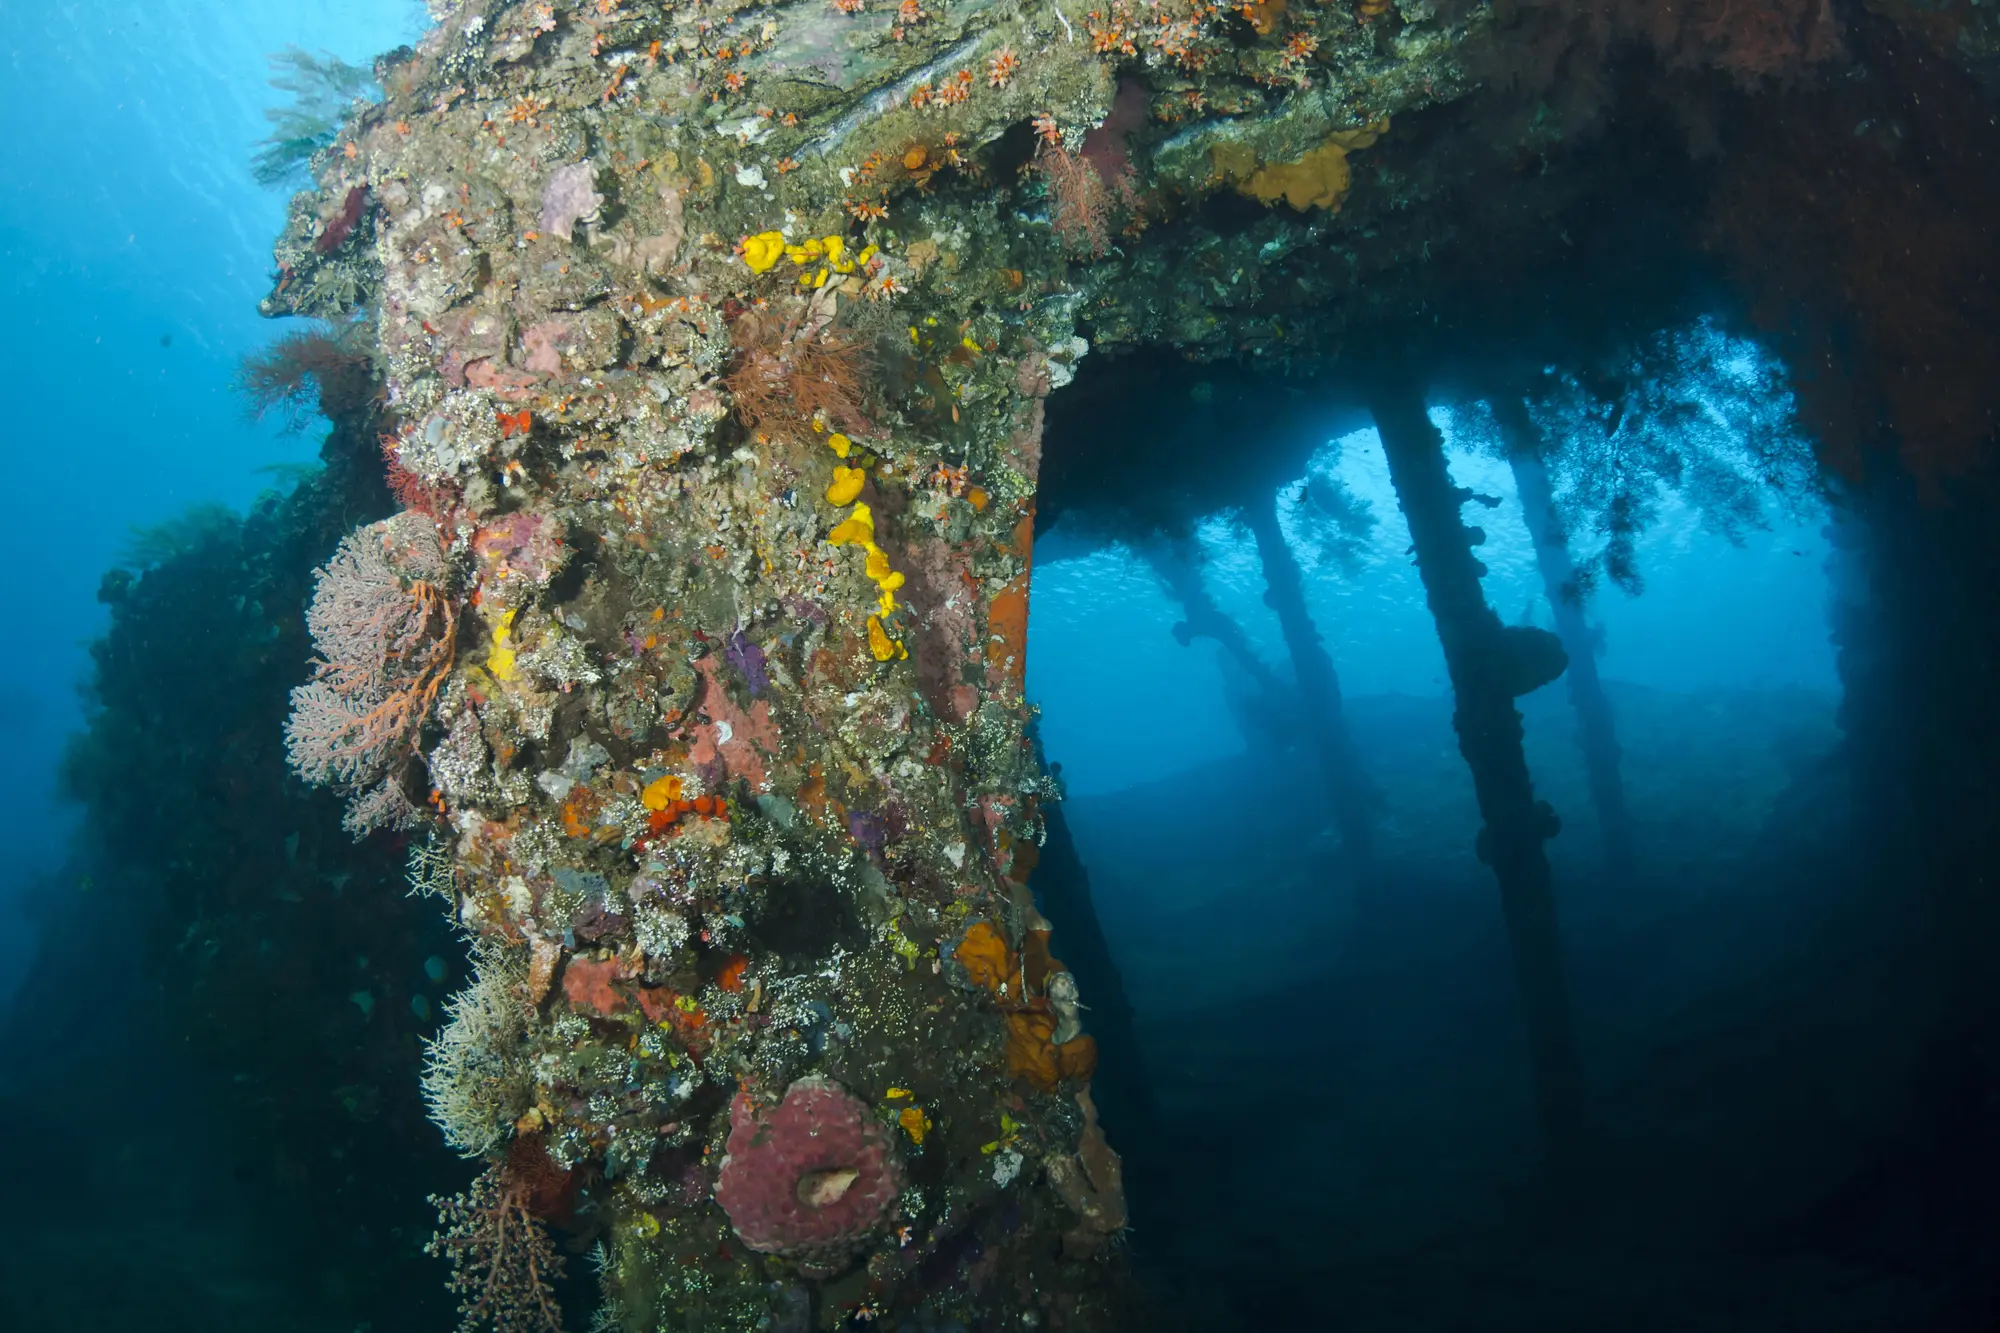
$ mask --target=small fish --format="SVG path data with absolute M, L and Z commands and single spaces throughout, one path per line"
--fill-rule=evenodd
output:
M 528 434 L 532 425 L 532 415 L 530 410 L 524 409 L 516 413 L 497 413 L 503 439 L 518 434 Z

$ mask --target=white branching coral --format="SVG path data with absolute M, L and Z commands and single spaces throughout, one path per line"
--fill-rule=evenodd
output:
M 528 1100 L 530 1081 L 521 1053 L 528 1019 L 526 992 L 528 952 L 484 936 L 473 945 L 473 979 L 446 1003 L 447 1024 L 427 1048 L 421 1086 L 432 1120 L 441 1128 L 449 1145 L 466 1157 L 484 1156 L 500 1146 Z
M 411 841 L 406 862 L 406 878 L 411 896 L 435 895 L 448 904 L 456 903 L 457 865 L 452 847 L 441 840 L 421 838 Z

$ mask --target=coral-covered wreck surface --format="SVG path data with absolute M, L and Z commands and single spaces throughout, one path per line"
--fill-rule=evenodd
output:
M 293 769 L 345 796 L 351 831 L 404 830 L 415 884 L 469 936 L 476 971 L 430 1051 L 422 1085 L 433 1117 L 479 1178 L 439 1207 L 468 1327 L 557 1328 L 558 1233 L 595 1246 L 603 1328 L 804 1329 L 881 1318 L 906 1328 L 1157 1327 L 1125 1271 L 1123 1171 L 1091 1097 L 1098 1051 L 1083 993 L 1027 887 L 1057 790 L 1033 752 L 1023 667 L 1046 400 L 1106 347 L 1147 345 L 1302 372 L 1332 364 L 1388 318 L 1420 307 L 1513 236 L 1533 236 L 1583 189 L 1554 165 L 1601 115 L 1620 61 L 1641 60 L 1693 121 L 1844 59 L 1842 20 L 1818 3 L 1621 5 L 1033 0 L 805 0 L 791 4 L 471 0 L 433 5 L 436 27 L 377 68 L 385 98 L 350 120 L 293 204 L 266 313 L 367 319 L 385 382 L 380 445 L 399 513 L 353 532 L 319 574 L 308 619 L 318 656 L 286 731 Z
M 1001 1310 L 1075 1328 L 1131 1326 L 1136 1307 L 1119 1269 L 1122 1181 L 1088 1094 L 1096 1054 L 1071 980 L 1025 887 L 1050 794 L 1025 734 L 1024 637 L 1043 399 L 1076 354 L 1067 251 L 1100 248 L 1115 208 L 1080 140 L 1114 105 L 1113 68 L 1079 40 L 1062 60 L 1022 60 L 1060 35 L 1061 14 L 714 10 L 531 5 L 458 7 L 383 77 L 389 98 L 350 125 L 281 243 L 272 309 L 332 315 L 358 295 L 371 305 L 387 381 L 383 450 L 401 513 L 353 533 L 319 575 L 308 620 L 319 656 L 313 679 L 295 691 L 286 744 L 298 773 L 347 794 L 349 829 L 413 831 L 412 877 L 473 939 L 476 971 L 431 1050 L 423 1089 L 446 1138 L 485 1172 L 445 1213 L 435 1250 L 454 1260 L 467 1321 L 554 1328 L 552 1226 L 589 1233 L 600 1248 L 606 1322 L 631 1329 L 805 1327 L 808 1319 L 904 1313 L 983 1326 Z M 1002 203 L 1033 152 L 1048 182 L 1085 180 L 1072 225 L 1021 227 Z

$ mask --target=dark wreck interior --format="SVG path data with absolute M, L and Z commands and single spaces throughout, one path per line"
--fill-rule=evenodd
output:
M 1720 146 L 1691 152 L 1685 115 L 1657 85 L 1618 104 L 1601 135 L 1531 180 L 1459 220 L 1480 240 L 1431 261 L 1368 311 L 1292 312 L 1340 325 L 1310 370 L 1253 355 L 1197 369 L 1160 348 L 1089 362 L 1050 407 L 1041 522 L 1104 539 L 1183 549 L 1160 566 L 1187 636 L 1213 639 L 1253 671 L 1240 628 L 1181 564 L 1200 520 L 1233 508 L 1252 537 L 1297 682 L 1307 789 L 1281 830 L 1332 819 L 1340 867 L 1362 884 L 1361 964 L 1316 975 L 1189 981 L 1214 992 L 1210 1014 L 1141 1035 L 1104 1020 L 1103 1104 L 1129 1146 L 1137 1223 L 1183 1292 L 1231 1291 L 1224 1304 L 1281 1326 L 1448 1328 L 1742 1326 L 1987 1328 L 1995 1318 L 1994 1214 L 1964 1173 L 1986 1160 L 1991 998 L 1975 941 L 1994 927 L 1984 868 L 1995 850 L 1989 704 L 1991 477 L 1958 469 L 1993 438 L 1990 262 L 1860 235 L 1912 207 L 1946 232 L 1992 204 L 1961 192 L 1948 161 L 1991 160 L 1959 132 L 1991 111 L 1954 116 L 1909 83 L 1931 64 L 1884 24 L 1868 75 L 1747 109 Z M 1533 794 L 1514 701 L 1565 669 L 1582 730 L 1610 725 L 1580 633 L 1508 627 L 1479 594 L 1478 509 L 1453 490 L 1427 402 L 1482 402 L 1494 415 L 1520 483 L 1550 444 L 1528 411 L 1565 379 L 1612 413 L 1640 409 L 1637 383 L 1672 370 L 1646 351 L 1649 337 L 1706 314 L 1780 350 L 1833 496 L 1830 535 L 1852 574 L 1835 596 L 1842 738 L 1836 761 L 1794 780 L 1743 878 L 1815 883 L 1825 896 L 1808 908 L 1737 898 L 1736 920 L 1809 939 L 1738 997 L 1746 1013 L 1706 1016 L 1705 1056 L 1612 1081 L 1578 1053 L 1638 1039 L 1615 1014 L 1617 947 L 1588 920 L 1559 923 L 1544 844 L 1563 823 Z M 1456 697 L 1455 732 L 1486 822 L 1477 853 L 1497 892 L 1511 975 L 1488 1003 L 1516 1006 L 1544 1173 L 1527 1199 L 1429 1234 L 1424 1257 L 1337 1241 L 1367 1208 L 1413 1207 L 1389 1184 L 1328 1198 L 1337 1171 L 1305 1164 L 1340 1151 L 1342 1082 L 1354 1068 L 1346 1019 L 1381 1013 L 1382 976 L 1453 966 L 1434 887 L 1372 851 L 1380 810 L 1270 499 L 1327 436 L 1370 423 L 1379 431 Z M 1636 860 L 1609 734 L 1592 764 L 1591 809 L 1606 863 L 1598 887 L 1644 899 L 1667 869 Z M 1284 1146 L 1242 1173 L 1197 1170 L 1185 1157 L 1223 1099 Z M 1088 916 L 1088 867 L 1056 852 L 1038 871 L 1053 917 Z M 1193 1090 L 1142 1064 L 1146 1054 L 1227 1051 Z M 1895 162 L 1898 184 L 1859 188 L 1848 154 L 1871 142 Z M 1679 1272 L 1656 1301 L 1635 1298 L 1638 1256 Z M 1805 1296 L 1815 1263 L 1844 1296 Z M 1290 1022 L 1245 1022 L 1245 1009 L 1301 1016 Z M 1472 984 L 1436 971 L 1410 988 Z M 1435 1300 L 1412 1294 L 1450 1268 Z
M 1090 1003 L 1103 1123 L 1124 1157 L 1132 1227 L 1123 1244 L 1156 1328 L 1980 1330 L 2000 1325 L 1996 868 L 2000 868 L 2000 634 L 1995 433 L 2000 417 L 2000 65 L 1965 56 L 1966 6 L 1843 6 L 1839 60 L 1796 75 L 1703 67 L 1632 37 L 1631 6 L 1507 4 L 1515 64 L 1368 149 L 1370 169 L 1423 186 L 1350 204 L 1366 220 L 1267 263 L 1250 296 L 1218 296 L 1198 336 L 1179 323 L 1208 264 L 1269 224 L 1265 206 L 1229 193 L 1155 224 L 1085 284 L 1088 355 L 1048 401 L 1038 531 L 1152 551 L 1185 635 L 1242 657 L 1240 626 L 1204 592 L 1189 544 L 1203 519 L 1233 511 L 1254 543 L 1296 707 L 1294 767 L 1246 800 L 1240 831 L 1281 844 L 1329 823 L 1332 872 L 1360 887 L 1356 943 L 1339 969 L 1264 971 L 1232 963 L 1186 978 L 1186 1007 L 1162 1018 L 1131 1002 L 1091 893 L 1100 881 L 1055 807 L 1032 886 Z M 337 800 L 288 778 L 278 736 L 310 648 L 297 613 L 265 633 L 259 608 L 303 605 L 313 570 L 351 525 L 393 507 L 378 465 L 374 384 L 324 377 L 325 471 L 150 569 L 106 574 L 112 629 L 95 647 L 91 729 L 74 742 L 65 779 L 88 813 L 74 867 L 41 903 L 48 942 L 6 1025 L 5 1115 L 16 1137 L 0 1286 L 10 1328 L 446 1329 L 454 1316 L 422 1241 L 459 1172 L 416 1095 L 440 972 L 461 970 L 464 945 L 404 887 L 402 847 L 345 836 Z M 1842 700 L 1835 757 L 1794 777 L 1757 846 L 1702 908 L 1660 932 L 1733 931 L 1769 944 L 1727 999 L 1649 1032 L 1620 988 L 1636 957 L 1603 908 L 1561 911 L 1548 846 L 1566 825 L 1596 829 L 1605 895 L 1644 901 L 1675 868 L 1636 848 L 1608 733 L 1583 808 L 1550 809 L 1524 756 L 1519 698 L 1561 676 L 1584 733 L 1607 720 L 1581 624 L 1509 625 L 1481 588 L 1479 497 L 1459 489 L 1429 406 L 1481 404 L 1502 437 L 1525 503 L 1548 471 L 1614 466 L 1544 433 L 1550 403 L 1582 401 L 1595 416 L 1665 410 L 1646 387 L 1672 372 L 1662 335 L 1704 318 L 1767 349 L 1788 373 L 1812 486 L 1824 488 L 1841 570 L 1832 623 Z M 1332 432 L 1378 429 L 1450 680 L 1456 741 L 1485 829 L 1468 829 L 1493 914 L 1451 921 L 1436 879 L 1382 851 L 1382 806 L 1270 498 Z M 1391 1097 L 1460 1157 L 1421 1178 L 1341 1137 L 1354 1103 L 1402 1068 L 1411 1082 Z M 1455 1046 L 1398 1058 L 1389 1045 L 1435 1038 L 1397 1005 L 1448 989 L 1468 1010 Z M 588 1306 L 587 1218 L 570 1235 L 577 1326 Z M 864 1327 L 851 1312 L 820 1311 L 817 1328 Z M 1555 122 L 1536 150 L 1526 122 Z M 124 921 L 107 958 L 103 919 Z

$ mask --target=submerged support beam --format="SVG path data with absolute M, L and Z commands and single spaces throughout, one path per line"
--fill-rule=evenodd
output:
M 1569 696 L 1578 720 L 1580 743 L 1593 805 L 1598 820 L 1607 872 L 1614 883 L 1628 882 L 1634 863 L 1632 826 L 1619 771 L 1621 755 L 1612 708 L 1596 668 L 1597 634 L 1585 615 L 1574 567 L 1555 508 L 1540 435 L 1520 398 L 1502 393 L 1491 401 L 1501 430 L 1557 634 L 1569 659 L 1567 678 Z
M 1282 746 L 1296 739 L 1295 719 L 1300 709 L 1296 684 L 1263 659 L 1239 622 L 1217 605 L 1207 590 L 1201 572 L 1202 557 L 1196 541 L 1184 535 L 1147 544 L 1147 558 L 1169 592 L 1181 605 L 1185 619 L 1171 627 L 1174 638 L 1185 648 L 1198 638 L 1213 640 L 1222 650 L 1222 704 L 1233 714 L 1247 746 L 1253 750 L 1273 744 Z
M 1289 692 L 1279 676 L 1259 655 L 1240 624 L 1216 605 L 1201 579 L 1199 551 L 1191 537 L 1182 536 L 1147 546 L 1147 558 L 1173 597 L 1181 604 L 1185 619 L 1173 632 L 1185 644 L 1198 637 L 1214 640 L 1258 686 L 1274 699 Z
M 1277 616 L 1291 657 L 1299 689 L 1301 716 L 1310 742 L 1318 756 L 1332 795 L 1335 820 L 1349 867 L 1358 879 L 1365 877 L 1373 864 L 1373 823 L 1370 811 L 1371 794 L 1342 712 L 1342 699 L 1337 673 L 1307 607 L 1299 567 L 1278 523 L 1276 488 L 1267 488 L 1243 507 L 1243 516 L 1255 540 L 1266 583 L 1265 601 Z
M 1450 480 L 1441 436 L 1429 418 L 1420 383 L 1404 374 L 1380 378 L 1370 400 L 1396 492 L 1410 529 L 1416 560 L 1445 657 L 1456 700 L 1454 727 L 1472 776 L 1483 822 L 1477 852 L 1497 877 L 1521 995 L 1549 1164 L 1561 1176 L 1573 1165 L 1582 1132 L 1582 1096 L 1551 876 L 1544 844 L 1559 828 L 1548 804 L 1536 800 L 1522 745 L 1522 722 L 1513 700 L 1561 672 L 1561 649 L 1546 631 L 1505 627 L 1485 599 L 1481 579 L 1486 569 L 1471 551 L 1485 535 L 1461 521 L 1460 508 L 1473 495 Z

